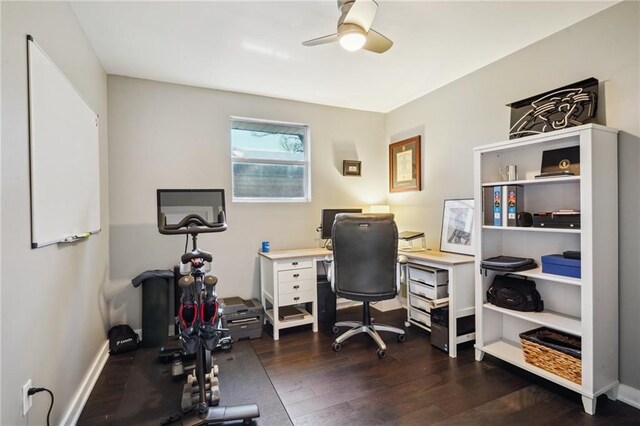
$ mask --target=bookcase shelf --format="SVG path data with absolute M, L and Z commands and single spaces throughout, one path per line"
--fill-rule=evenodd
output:
M 486 303 L 486 293 L 497 273 L 476 274 L 475 284 L 476 316 L 476 359 L 480 361 L 487 353 L 581 394 L 585 412 L 594 415 L 597 396 L 618 384 L 618 290 L 617 272 L 618 265 L 617 130 L 593 124 L 570 128 L 474 148 L 474 197 L 476 206 L 483 206 L 485 187 L 521 185 L 525 211 L 536 212 L 542 211 L 575 210 L 581 213 L 581 229 L 535 228 L 484 225 L 485 213 L 481 207 L 474 212 L 475 257 L 478 261 L 499 255 L 529 257 L 539 262 L 541 256 L 571 250 L 581 250 L 582 279 L 543 273 L 540 267 L 516 273 L 534 280 L 546 306 L 552 308 L 539 313 L 514 311 Z M 518 334 L 542 326 L 581 337 L 582 384 L 576 384 L 525 362 Z M 506 182 L 495 178 L 506 165 L 516 165 L 523 176 L 532 176 L 538 173 L 543 151 L 578 146 L 580 150 L 580 176 L 528 179 Z
M 564 276 L 553 274 L 543 273 L 541 267 L 537 267 L 537 268 L 529 270 L 516 272 L 517 274 L 535 279 L 536 278 L 557 283 L 560 283 L 578 286 L 582 285 L 582 281 L 580 278 L 576 278 Z
M 535 232 L 554 233 L 579 234 L 581 233 L 581 229 L 565 228 L 545 228 L 531 227 L 501 226 L 497 226 L 483 225 L 482 229 L 489 229 L 505 231 Z
M 525 186 L 529 185 L 561 183 L 576 182 L 580 182 L 580 176 L 569 176 L 565 177 L 544 178 L 534 179 L 530 179 L 511 181 L 504 181 L 490 182 L 482 183 L 482 187 L 488 187 L 508 185 L 521 185 Z
M 484 308 L 527 321 L 543 326 L 549 327 L 556 330 L 579 336 L 581 335 L 581 319 L 561 314 L 557 312 L 546 310 L 542 312 L 523 312 L 502 308 L 489 303 L 485 303 Z
M 522 348 L 520 344 L 515 342 L 504 339 L 499 339 L 486 344 L 480 348 L 483 352 L 501 359 L 532 373 L 579 393 L 581 392 L 581 385 L 570 381 L 526 362 L 524 356 Z

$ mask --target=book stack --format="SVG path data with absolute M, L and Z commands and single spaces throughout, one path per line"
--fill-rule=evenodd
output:
M 304 319 L 305 312 L 294 306 L 286 306 L 284 307 L 280 307 L 278 311 L 279 319 L 283 321 Z

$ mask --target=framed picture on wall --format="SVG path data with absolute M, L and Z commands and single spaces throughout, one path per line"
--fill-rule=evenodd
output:
M 473 234 L 474 198 L 468 199 L 453 199 L 444 201 L 443 219 L 442 226 L 440 246 L 440 251 L 454 253 L 469 255 L 473 255 Z
M 361 163 L 360 161 L 348 160 L 343 160 L 343 175 L 346 176 L 361 176 Z
M 395 192 L 421 190 L 421 156 L 420 145 L 421 139 L 419 135 L 408 139 L 390 144 L 389 149 L 389 192 Z

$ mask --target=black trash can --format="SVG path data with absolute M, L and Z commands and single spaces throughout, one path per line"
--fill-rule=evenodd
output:
M 331 285 L 326 276 L 317 276 L 317 290 L 318 312 L 318 321 L 324 323 L 330 323 L 332 326 L 336 321 L 336 294 L 331 290 Z

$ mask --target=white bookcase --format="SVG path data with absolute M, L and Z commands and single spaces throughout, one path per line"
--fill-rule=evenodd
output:
M 476 308 L 476 358 L 479 362 L 487 353 L 581 394 L 585 412 L 595 414 L 597 396 L 604 393 L 615 400 L 618 381 L 618 213 L 617 130 L 594 124 L 590 124 L 474 148 L 474 178 L 476 254 L 475 304 Z M 562 229 L 484 226 L 483 187 L 522 184 L 524 201 L 523 210 L 531 213 L 567 209 L 579 210 L 581 214 L 581 229 Z M 544 311 L 539 313 L 513 311 L 487 303 L 486 292 L 497 272 L 480 269 L 480 261 L 497 255 L 508 255 L 535 259 L 540 268 L 517 273 L 534 279 L 544 302 Z M 525 362 L 518 333 L 544 326 L 582 337 L 582 384 L 577 384 Z M 537 179 L 533 177 L 539 173 L 543 151 L 572 146 L 580 146 L 580 176 Z M 581 250 L 581 279 L 542 273 L 541 255 L 561 253 L 568 250 Z M 516 164 L 520 180 L 508 182 L 501 182 L 499 168 Z

